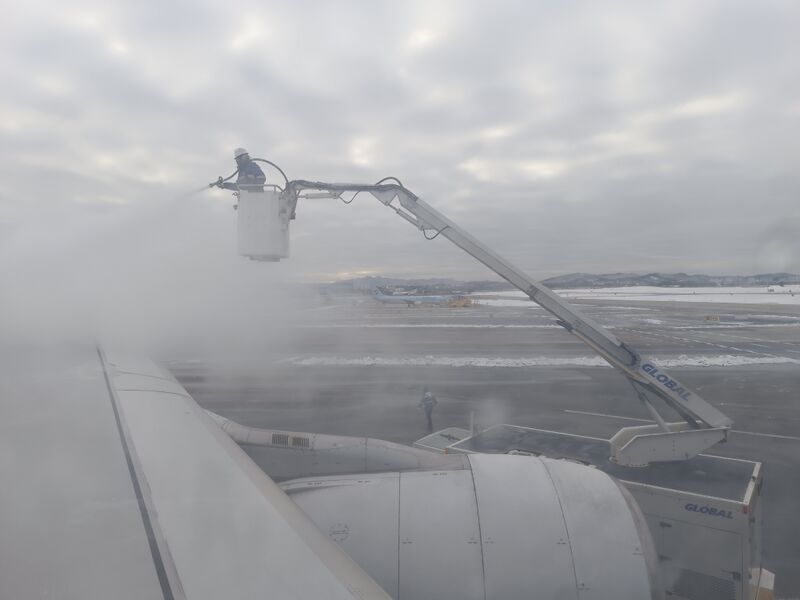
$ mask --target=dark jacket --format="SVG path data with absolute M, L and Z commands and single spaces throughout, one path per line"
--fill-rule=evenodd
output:
M 224 183 L 223 186 L 226 189 L 239 190 L 253 192 L 263 192 L 263 188 L 266 178 L 262 170 L 259 165 L 251 160 L 249 160 L 245 163 L 239 165 L 238 174 L 236 183 Z
M 425 410 L 428 413 L 432 412 L 434 407 L 438 404 L 436 397 L 430 392 L 426 392 L 423 396 L 419 403 Z

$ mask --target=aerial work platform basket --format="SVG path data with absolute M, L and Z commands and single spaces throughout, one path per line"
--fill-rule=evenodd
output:
M 262 191 L 240 191 L 238 199 L 238 253 L 252 260 L 268 262 L 276 262 L 289 257 L 289 221 L 282 213 L 280 193 L 277 189 L 266 189 Z

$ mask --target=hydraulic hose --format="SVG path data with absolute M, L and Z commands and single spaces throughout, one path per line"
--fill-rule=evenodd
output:
M 290 183 L 289 182 L 288 178 L 282 169 L 274 163 L 268 160 L 259 158 L 253 158 L 250 160 L 257 162 L 262 162 L 268 164 L 277 170 L 281 174 L 284 179 L 286 184 Z

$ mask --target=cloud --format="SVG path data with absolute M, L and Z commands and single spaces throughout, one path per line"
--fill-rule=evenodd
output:
M 674 109 L 674 114 L 681 116 L 691 116 L 693 117 L 724 114 L 734 110 L 741 109 L 746 102 L 742 94 L 727 94 L 701 97 L 690 100 Z
M 4 83 L 0 111 L 0 253 L 46 223 L 57 231 L 111 212 L 123 219 L 127 209 L 180 195 L 233 170 L 230 151 L 241 144 L 281 165 L 292 178 L 370 182 L 391 174 L 518 264 L 539 276 L 565 271 L 698 270 L 709 265 L 721 273 L 800 269 L 800 258 L 767 234 L 797 215 L 800 84 L 800 44 L 793 27 L 800 11 L 793 3 L 677 2 L 656 6 L 622 1 L 598 6 L 575 3 L 383 2 L 235 2 L 224 7 L 209 1 L 178 1 L 155 7 L 136 2 L 100 3 L 89 0 L 62 10 L 53 3 L 36 0 L 8 7 L 0 32 L 0 70 Z M 481 278 L 489 273 L 441 239 L 431 243 L 366 196 L 348 207 L 318 200 L 301 206 L 293 230 L 293 270 L 298 278 L 330 278 L 354 272 Z M 196 263 L 216 264 L 204 230 L 195 232 Z M 220 233 L 232 231 L 233 213 L 214 213 Z M 206 198 L 222 207 L 233 201 L 220 193 Z M 210 204 L 197 201 L 195 210 L 208 212 Z

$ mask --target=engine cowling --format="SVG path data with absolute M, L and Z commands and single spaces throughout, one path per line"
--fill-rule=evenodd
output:
M 467 468 L 308 478 L 286 482 L 282 486 L 295 502 L 395 599 L 449 598 L 470 599 L 632 599 L 663 598 L 657 579 L 657 559 L 647 526 L 633 499 L 612 477 L 591 467 L 542 457 L 470 454 Z

